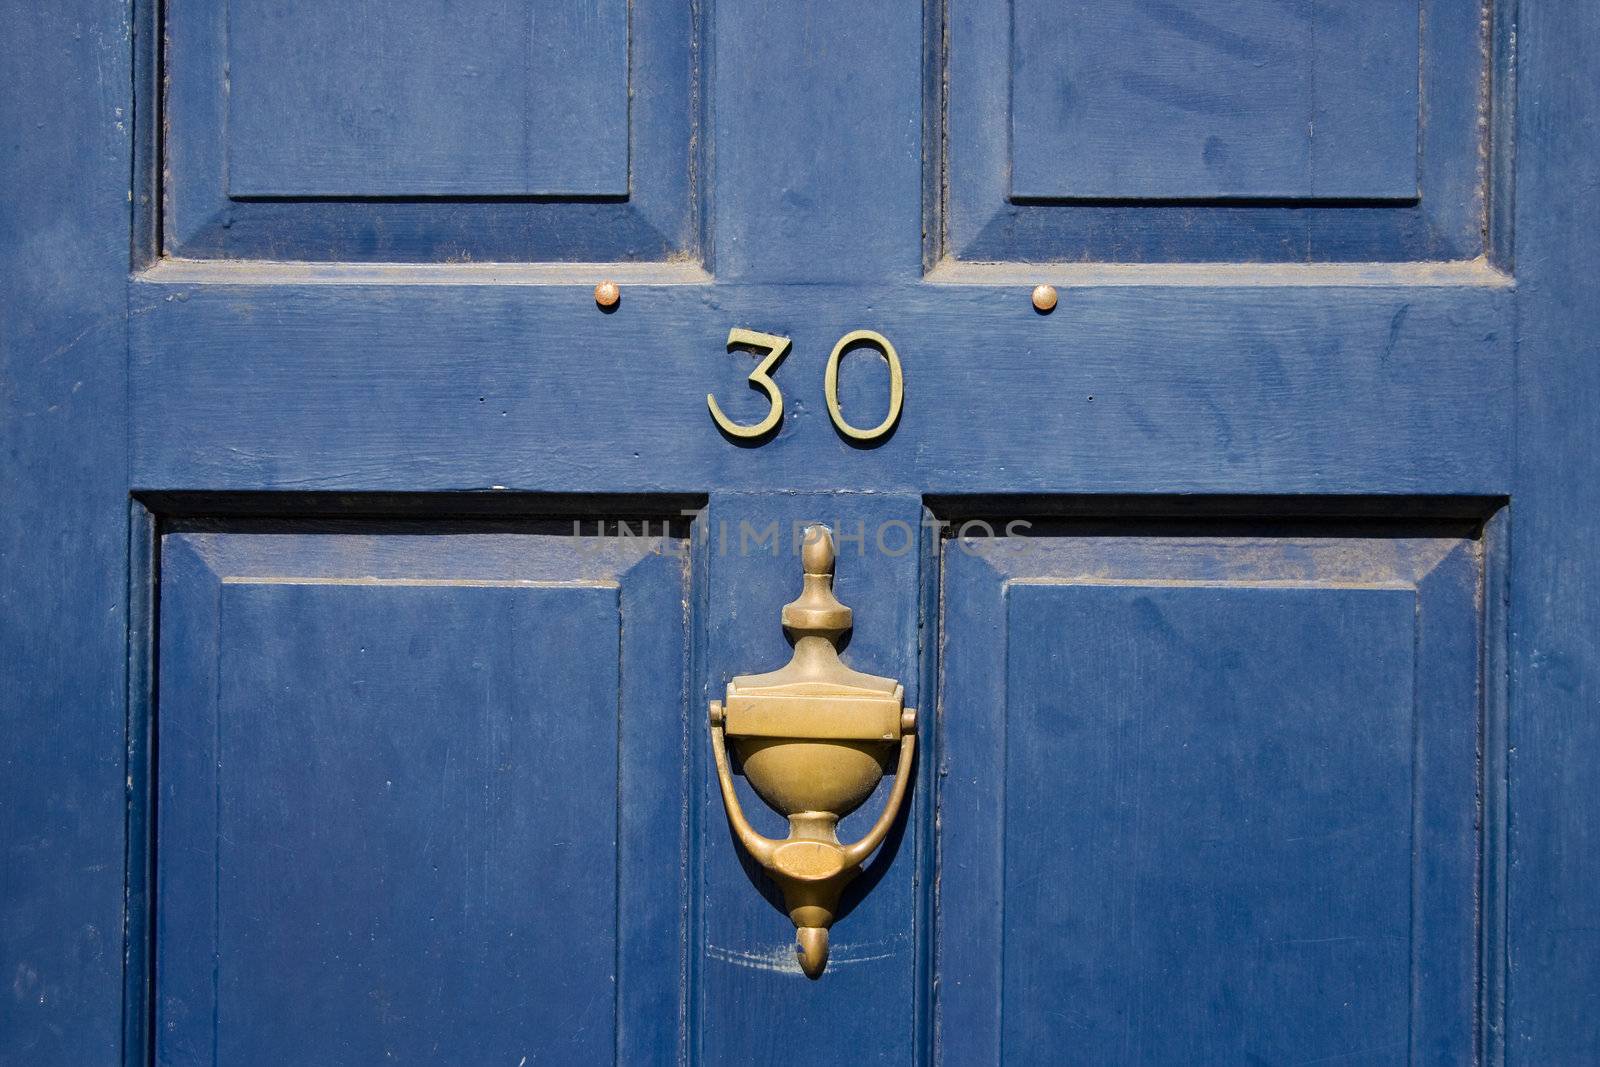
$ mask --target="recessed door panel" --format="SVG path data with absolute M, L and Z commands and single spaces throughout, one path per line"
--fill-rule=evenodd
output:
M 681 942 L 677 881 L 682 795 L 681 561 L 631 546 L 585 560 L 553 536 L 439 536 L 176 534 L 165 538 L 158 741 L 157 1043 L 160 1062 L 378 1062 L 401 1055 L 421 1062 L 458 1063 L 467 1034 L 473 1060 L 593 1062 L 675 1045 Z M 638 626 L 623 633 L 624 611 Z
M 1033 0 L 948 0 L 938 93 L 943 103 L 940 259 L 956 262 L 1388 262 L 1469 260 L 1486 253 L 1493 159 L 1488 140 L 1505 113 L 1495 111 L 1492 89 L 1504 80 L 1510 40 L 1507 25 L 1480 5 L 1414 0 L 1330 4 L 1265 0 L 1062 4 Z
M 940 896 L 943 1047 L 960 1062 L 1051 1062 L 1069 1046 L 1090 1063 L 1268 1062 L 1361 1050 L 1363 1063 L 1458 1062 L 1471 1057 L 1477 933 L 1478 544 L 1453 537 L 1130 537 L 1015 537 L 980 546 L 952 540 L 946 549 L 943 705 L 947 769 L 939 799 L 946 863 Z
M 405 262 L 665 260 L 696 251 L 691 184 L 695 18 L 688 5 L 617 0 L 469 0 L 445 5 L 417 0 L 360 0 L 332 5 L 230 0 L 224 4 L 170 4 L 162 14 L 166 46 L 162 108 L 162 252 L 189 258 Z

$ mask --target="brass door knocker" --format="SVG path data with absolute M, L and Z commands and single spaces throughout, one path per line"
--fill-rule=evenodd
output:
M 737 676 L 728 684 L 724 702 L 710 702 L 711 740 L 722 794 L 731 826 L 742 844 L 779 885 L 798 936 L 796 949 L 803 972 L 814 980 L 827 964 L 829 934 L 841 893 L 893 826 L 908 790 L 915 743 L 916 712 L 903 706 L 904 688 L 897 681 L 852 670 L 839 659 L 838 640 L 852 625 L 852 613 L 832 592 L 835 552 L 831 534 L 824 526 L 808 527 L 802 552 L 803 588 L 799 597 L 782 609 L 782 625 L 795 641 L 790 663 L 771 673 Z M 761 798 L 789 819 L 789 836 L 781 842 L 759 835 L 745 818 L 735 792 L 724 739 L 731 738 L 748 782 Z M 862 804 L 876 789 L 898 742 L 894 783 L 885 809 L 864 837 L 848 846 L 836 837 L 837 822 Z

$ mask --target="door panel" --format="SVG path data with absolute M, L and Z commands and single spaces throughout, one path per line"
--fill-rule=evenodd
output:
M 157 877 L 156 1050 L 160 1063 L 459 1062 L 464 1039 L 474 1060 L 635 1061 L 678 1045 L 682 938 L 683 563 L 661 539 L 582 553 L 560 535 L 171 533 L 163 541 Z
M 258 0 L 228 0 L 227 17 L 227 189 L 237 198 L 476 195 L 627 196 L 628 12 L 624 0 L 537 6 L 489 0 L 441 8 L 424 3 L 345 4 L 317 18 Z
M 1473 1057 L 1477 970 L 1480 545 L 1468 536 L 1340 536 L 1046 536 L 945 544 L 943 643 L 940 932 L 942 1045 L 947 1062 L 1052 1062 L 1069 1046 L 1090 1063 L 1267 1062 L 1352 1055 L 1367 1063 L 1462 1063 Z
M 1487 88 L 1503 77 L 1509 25 L 1490 18 L 1485 5 L 1403 0 L 1326 4 L 1248 0 L 1123 4 L 1029 0 L 948 0 L 944 53 L 942 165 L 943 223 L 935 258 L 965 262 L 1255 262 L 1294 263 L 1470 260 L 1487 251 L 1489 190 L 1503 179 L 1485 150 L 1487 132 L 1509 114 L 1488 108 Z M 1509 127 L 1500 126 L 1495 143 L 1509 143 Z
M 218 3 L 170 4 L 165 9 L 163 247 L 168 255 L 278 260 L 422 262 L 666 259 L 692 253 L 697 243 L 689 158 L 697 120 L 691 102 L 696 27 L 689 5 L 651 0 L 541 0 L 534 4 L 484 0 L 442 5 L 414 0 L 326 5 L 230 0 Z
M 1348 6 L 1288 5 L 1271 0 L 1110 6 L 1014 0 L 1011 196 L 1021 199 L 1329 199 L 1414 200 L 1417 195 L 1419 4 L 1387 3 L 1357 11 Z

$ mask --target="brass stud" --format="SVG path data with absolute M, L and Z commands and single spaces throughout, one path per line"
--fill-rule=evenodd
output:
M 1047 284 L 1040 284 L 1032 290 L 1031 298 L 1033 307 L 1041 314 L 1046 314 L 1050 312 L 1056 307 L 1058 300 L 1058 294 L 1054 286 Z
M 620 301 L 620 289 L 613 281 L 605 280 L 596 286 L 594 292 L 594 298 L 597 305 L 603 310 L 610 310 L 616 308 Z

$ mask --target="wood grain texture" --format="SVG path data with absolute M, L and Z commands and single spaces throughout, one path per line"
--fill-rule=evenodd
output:
M 450 1063 L 467 1041 L 475 1058 L 639 1062 L 681 1045 L 684 561 L 647 538 L 582 547 L 568 536 L 319 534 L 182 533 L 166 537 L 163 593 L 156 1051 L 158 1062 L 373 1062 L 399 1054 Z
M 1346 82 L 1347 90 L 1319 100 L 1316 107 L 1360 111 L 1370 86 L 1391 85 L 1393 71 L 1366 69 L 1393 47 L 1380 33 L 1416 5 L 1398 0 L 1335 4 L 1178 4 L 1155 0 L 1139 5 L 1087 5 L 1080 19 L 1069 5 L 1017 8 L 1013 33 L 1013 0 L 946 0 L 942 82 L 930 86 L 930 99 L 943 100 L 947 134 L 942 149 L 943 211 L 937 257 L 967 261 L 1216 262 L 1339 262 L 1471 259 L 1485 251 L 1486 152 L 1501 150 L 1483 89 L 1496 62 L 1496 79 L 1509 73 L 1509 20 L 1495 21 L 1492 40 L 1480 5 L 1423 1 L 1420 25 L 1420 97 L 1414 202 L 1358 199 L 1326 204 L 1270 199 L 1259 185 L 1253 199 L 1229 200 L 1226 186 L 1216 182 L 1189 193 L 1130 169 L 1125 188 L 1097 187 L 1098 199 L 1062 202 L 1064 175 L 1112 165 L 1102 148 L 1083 137 L 1041 152 L 1037 178 L 1013 186 L 1009 115 L 1052 112 L 1058 117 L 1073 105 L 1059 95 L 1028 96 L 1041 75 L 1064 61 L 1043 43 L 1030 61 L 1031 25 L 1041 19 L 1069 38 L 1087 24 L 1137 19 L 1156 30 L 1121 42 L 1105 31 L 1080 45 L 1134 80 L 1120 89 L 1103 84 L 1083 91 L 1141 103 L 1139 109 L 1188 108 L 1160 124 L 1159 111 L 1139 110 L 1126 133 L 1107 128 L 1107 136 L 1154 139 L 1157 128 L 1171 131 L 1150 151 L 1155 158 L 1198 141 L 1204 169 L 1204 130 L 1222 123 L 1236 133 L 1286 105 L 1281 95 L 1254 94 L 1237 110 L 1227 95 L 1280 60 L 1286 48 L 1304 47 L 1321 56 L 1325 74 Z M 1378 151 L 1402 168 L 1408 165 L 1398 144 L 1404 123 L 1397 111 L 1344 135 L 1337 122 L 1318 127 L 1341 135 L 1330 166 L 1354 174 Z M 1240 59 L 1267 11 L 1284 13 L 1285 26 L 1311 23 L 1360 41 L 1360 47 L 1324 50 L 1299 34 L 1270 33 L 1270 56 Z M 1206 64 L 1187 92 L 1161 96 L 1149 80 L 1160 75 L 1163 54 L 1176 64 Z M 1225 149 L 1213 146 L 1214 169 L 1226 175 Z M 1012 47 L 1026 63 L 1016 88 Z M 1208 190 L 1215 198 L 1199 203 L 1182 200 Z M 1245 182 L 1258 182 L 1264 171 L 1252 166 Z M 1228 63 L 1245 69 L 1231 78 Z M 1292 76 L 1317 77 L 1301 68 Z
M 1505 996 L 1507 1063 L 1562 1067 L 1600 1061 L 1600 969 L 1600 740 L 1600 466 L 1600 359 L 1600 310 L 1593 281 L 1600 270 L 1600 234 L 1591 217 L 1600 177 L 1600 8 L 1529 0 L 1519 5 L 1517 123 L 1519 131 L 1515 254 L 1519 279 L 1519 385 L 1516 495 L 1512 504 L 1508 925 L 1510 970 Z
M 464 5 L 177 3 L 165 8 L 163 248 L 167 254 L 226 259 L 401 262 L 663 260 L 696 256 L 700 243 L 693 174 L 698 17 L 693 5 L 655 0 L 525 4 L 480 0 Z
M 1365 1063 L 1463 1063 L 1474 1057 L 1477 957 L 1479 586 L 1484 561 L 1476 544 L 1443 537 L 1276 539 L 1266 533 L 1228 537 L 1046 536 L 945 544 L 940 783 L 939 1036 L 944 1062 L 1053 1063 L 1068 1046 L 1093 1063 L 1237 1062 L 1350 1057 Z
M 1100 287 L 1066 292 L 1052 316 L 1037 316 L 1023 291 L 981 286 L 766 287 L 722 285 L 627 288 L 618 314 L 599 316 L 587 288 L 564 287 L 137 285 L 134 294 L 135 479 L 140 488 L 703 491 L 707 486 L 871 487 L 933 492 L 1272 492 L 1494 494 L 1506 492 L 1511 291 L 1503 287 Z M 831 427 L 822 398 L 823 367 L 836 339 L 855 328 L 879 329 L 896 345 L 905 368 L 906 404 L 898 429 L 878 448 L 855 449 Z M 795 345 L 775 378 L 788 396 L 786 420 L 769 444 L 741 449 L 718 434 L 705 407 L 708 392 L 736 422 L 758 420 L 767 402 L 745 384 L 750 357 L 725 350 L 727 330 L 736 325 L 793 337 Z M 864 355 L 844 364 L 845 415 L 866 426 L 882 417 L 881 401 L 860 392 L 884 377 Z
M 709 180 L 714 272 L 726 280 L 875 282 L 917 275 L 921 268 L 922 94 L 922 5 L 915 3 L 876 4 L 826 0 L 797 5 L 788 0 L 754 0 L 736 5 L 713 5 L 708 107 L 712 110 Z
M 128 4 L 66 0 L 45 6 L 7 3 L 0 11 L 8 28 L 0 54 L 0 168 L 9 191 L 0 200 L 0 669 L 0 1040 L 0 1063 L 67 1067 L 118 1062 L 121 1051 L 125 787 L 124 657 L 126 640 L 125 279 L 128 261 L 130 144 L 132 115 Z

